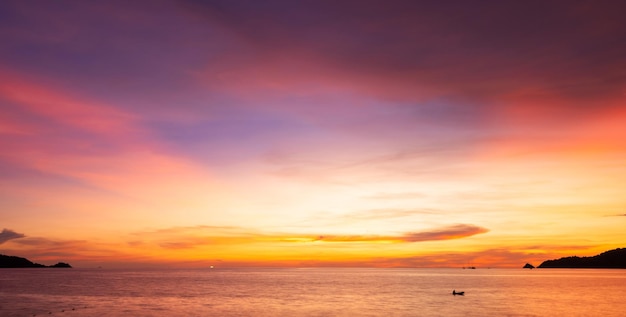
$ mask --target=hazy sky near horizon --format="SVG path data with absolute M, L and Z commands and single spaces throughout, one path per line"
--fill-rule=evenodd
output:
M 516 266 L 564 255 L 587 255 L 626 245 L 626 44 L 625 2 L 618 1 L 8 1 L 0 1 L 0 231 L 0 253 L 22 256 L 47 264 L 62 260 L 80 266 L 172 265 L 191 266 L 287 265 L 408 266 Z

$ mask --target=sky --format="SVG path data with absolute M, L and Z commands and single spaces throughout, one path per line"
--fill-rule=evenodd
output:
M 274 1 L 83 1 L 5 0 L 0 7 L 0 253 L 25 257 L 45 265 L 65 261 L 76 267 L 239 267 L 243 266 L 450 267 L 520 267 L 563 256 L 586 256 L 626 245 L 626 40 L 625 3 L 620 1 Z

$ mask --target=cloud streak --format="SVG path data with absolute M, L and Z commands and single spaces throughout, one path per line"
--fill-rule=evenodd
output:
M 25 236 L 24 234 L 18 233 L 12 230 L 4 228 L 0 233 L 0 244 L 2 244 L 8 241 L 16 239 L 24 238 Z
M 463 224 L 458 224 L 451 226 L 430 230 L 415 232 L 411 232 L 396 236 L 367 236 L 349 235 L 345 236 L 339 235 L 328 235 L 320 236 L 314 241 L 337 242 L 398 242 L 407 243 L 431 241 L 451 240 L 463 238 L 488 232 L 489 230 L 485 228 L 473 225 Z
M 623 5 L 616 3 L 604 6 L 589 6 L 581 2 L 564 8 L 559 2 L 535 2 L 531 5 L 525 4 L 487 2 L 479 4 L 458 3 L 438 5 L 402 1 L 382 4 L 376 1 L 331 3 L 327 2 L 296 3 L 277 1 L 260 6 L 196 4 L 189 6 L 188 13 L 231 31 L 255 54 L 236 52 L 226 62 L 227 75 L 220 78 L 240 87 L 285 91 L 302 91 L 312 80 L 315 88 L 325 84 L 390 98 L 419 99 L 453 95 L 457 97 L 486 99 L 524 87 L 538 87 L 537 91 L 551 91 L 563 96 L 595 96 L 621 90 L 614 64 L 619 62 L 619 53 L 623 48 L 611 44 L 617 34 L 625 36 L 616 14 Z M 598 74 L 615 77 L 605 86 L 587 84 Z M 604 59 L 588 58 L 582 65 L 577 52 L 583 52 L 586 57 L 604 55 Z M 592 47 L 605 47 L 605 51 L 591 50 Z M 211 65 L 209 73 L 215 73 L 215 66 Z M 310 63 L 298 62 L 298 56 Z M 279 7 L 290 12 L 286 15 Z
M 206 246 L 214 246 L 238 244 L 275 243 L 308 243 L 317 242 L 340 243 L 410 243 L 430 241 L 439 241 L 465 238 L 488 232 L 487 228 L 466 224 L 458 224 L 424 231 L 410 232 L 398 235 L 352 235 L 320 234 L 316 235 L 289 233 L 273 233 L 253 231 L 248 231 L 244 228 L 200 226 L 194 227 L 179 227 L 149 232 L 137 233 L 132 236 L 137 238 L 128 244 L 138 246 L 148 244 L 155 244 L 162 248 L 175 250 L 196 248 Z
M 488 229 L 480 227 L 473 225 L 461 224 L 455 225 L 435 230 L 420 232 L 415 232 L 407 234 L 403 237 L 404 241 L 411 242 L 431 241 L 436 240 L 445 240 L 458 239 L 471 236 L 488 232 Z

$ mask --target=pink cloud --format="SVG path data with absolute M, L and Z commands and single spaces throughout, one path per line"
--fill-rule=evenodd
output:
M 45 86 L 35 84 L 23 79 L 19 75 L 3 70 L 0 80 L 0 97 L 4 99 L 20 105 L 20 107 L 54 122 L 77 128 L 85 132 L 95 133 L 100 137 L 106 137 L 113 138 L 118 141 L 134 137 L 141 133 L 137 126 L 137 120 L 132 115 L 118 110 L 110 106 L 71 96 Z
M 180 180 L 197 179 L 206 174 L 205 168 L 175 153 L 169 152 L 151 132 L 143 126 L 138 118 L 113 106 L 73 95 L 60 89 L 39 84 L 32 80 L 9 72 L 5 72 L 0 79 L 0 97 L 10 102 L 8 106 L 30 114 L 34 119 L 24 119 L 18 116 L 6 118 L 11 120 L 7 137 L 0 139 L 0 142 L 6 150 L 0 154 L 0 158 L 13 165 L 55 175 L 61 175 L 83 181 L 92 185 L 116 191 L 131 187 L 137 189 L 141 183 L 146 181 L 154 185 L 163 183 L 154 179 L 172 178 L 168 175 L 177 175 Z

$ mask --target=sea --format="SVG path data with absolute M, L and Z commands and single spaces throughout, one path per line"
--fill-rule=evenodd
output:
M 0 269 L 0 316 L 198 316 L 476 316 L 626 316 L 626 270 L 580 269 L 483 269 L 367 268 L 244 268 L 234 269 L 218 268 L 174 270 L 48 269 Z M 454 290 L 465 295 L 451 295 Z

